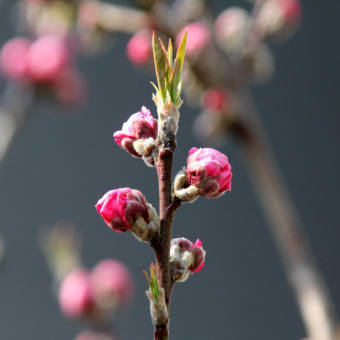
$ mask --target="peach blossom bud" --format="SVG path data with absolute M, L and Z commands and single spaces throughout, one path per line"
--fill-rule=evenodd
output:
M 146 200 L 144 196 L 140 191 L 127 188 L 121 188 L 119 189 L 111 190 L 104 195 L 98 202 L 96 205 L 96 209 L 110 228 L 119 232 L 125 232 L 132 228 L 137 218 L 142 217 L 145 221 L 149 221 L 149 217 Z
M 142 66 L 146 64 L 151 60 L 152 54 L 152 47 L 151 43 L 152 39 L 152 33 L 148 30 L 144 30 L 138 32 L 131 37 L 127 45 L 126 52 L 128 57 L 131 62 L 137 66 Z
M 123 148 L 132 155 L 136 157 L 149 156 L 153 149 L 152 144 L 155 144 L 151 142 L 157 137 L 158 125 L 158 121 L 154 119 L 151 113 L 147 108 L 143 106 L 140 111 L 130 116 L 130 117 L 123 125 L 122 130 L 115 132 L 113 136 L 116 143 Z M 133 143 L 138 140 L 142 140 L 142 143 Z
M 21 81 L 27 79 L 27 58 L 31 43 L 28 39 L 22 38 L 14 38 L 5 43 L 1 50 L 0 55 L 0 62 L 2 71 L 8 78 Z
M 79 318 L 87 316 L 92 312 L 93 308 L 93 296 L 90 283 L 90 278 L 88 272 L 82 269 L 78 268 L 68 274 L 64 279 L 60 287 L 59 292 L 59 301 L 60 307 L 64 314 L 69 317 L 75 318 Z
M 215 149 L 211 148 L 199 148 L 194 147 L 190 149 L 187 161 L 186 176 L 189 185 L 198 188 L 199 195 L 210 198 L 216 198 L 222 195 L 226 191 L 231 191 L 231 183 L 232 175 L 231 166 L 228 160 L 228 157 Z
M 110 228 L 118 232 L 124 232 L 131 231 L 139 240 L 147 242 L 150 241 L 159 230 L 159 218 L 154 208 L 146 200 L 144 196 L 140 191 L 127 188 L 120 188 L 108 192 L 100 199 L 96 205 L 96 209 Z
M 60 73 L 64 71 L 70 60 L 70 55 L 69 50 L 65 42 L 65 40 L 57 36 L 47 35 L 41 37 L 34 42 L 31 47 L 28 54 L 28 72 L 34 81 L 39 82 L 52 82 L 56 80 Z
M 84 331 L 80 333 L 79 333 L 74 340 L 114 340 L 117 338 L 115 338 L 110 335 L 102 333 L 91 331 Z
M 127 267 L 122 263 L 116 260 L 106 259 L 107 260 L 100 261 L 94 268 L 91 273 L 91 281 L 94 293 L 95 301 L 98 308 L 103 311 L 110 311 L 129 302 L 133 296 L 134 286 L 132 277 Z
M 182 237 L 171 240 L 170 257 L 170 265 L 173 279 L 176 281 L 181 282 L 185 281 L 188 277 L 191 274 L 199 272 L 203 267 L 205 263 L 205 255 L 206 253 L 202 246 L 201 240 L 197 239 L 195 243 L 193 243 L 187 239 Z
M 299 0 L 270 0 L 265 2 L 259 14 L 258 20 L 258 24 L 264 34 L 272 36 L 283 36 L 288 34 L 295 30 L 298 25 L 301 21 L 302 11 L 301 5 Z
M 247 30 L 249 20 L 249 16 L 247 12 L 241 8 L 235 7 L 231 7 L 221 12 L 218 16 L 215 22 L 215 32 L 217 41 L 219 45 L 223 49 L 228 52 L 239 52 L 243 48 L 243 44 L 244 40 Z
M 186 43 L 186 53 L 188 57 L 196 56 L 202 52 L 206 48 L 207 48 L 211 41 L 211 34 L 208 27 L 205 24 L 198 22 L 191 23 L 181 30 L 177 36 L 176 41 L 177 46 L 179 46 L 185 32 L 188 31 L 188 35 Z

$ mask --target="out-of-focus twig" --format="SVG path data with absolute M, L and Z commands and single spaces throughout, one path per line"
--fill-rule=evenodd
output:
M 112 32 L 134 33 L 138 31 L 143 29 L 151 24 L 151 18 L 148 13 L 141 10 L 129 8 L 121 6 L 109 4 L 110 3 L 101 2 L 99 8 L 99 17 L 98 19 L 100 27 L 101 27 L 107 31 Z
M 58 286 L 66 275 L 74 269 L 81 266 L 80 251 L 80 243 L 73 225 L 68 222 L 60 221 L 54 227 L 47 231 L 41 233 L 38 241 L 41 249 L 45 257 L 50 270 L 54 277 L 55 282 Z
M 33 103 L 34 96 L 32 91 L 19 85 L 9 83 L 6 88 L 3 97 L 2 104 L 0 107 L 0 166 L 7 153 L 15 136 L 21 128 L 28 114 Z
M 334 308 L 328 294 L 323 278 L 317 267 L 307 240 L 291 198 L 287 191 L 274 157 L 267 142 L 259 119 L 254 123 L 256 128 L 242 120 L 236 121 L 231 126 L 231 132 L 241 143 L 244 155 L 248 165 L 250 177 L 254 186 L 254 190 L 258 198 L 279 251 L 283 260 L 287 277 L 296 297 L 297 302 L 308 335 L 311 339 L 326 340 L 335 340 L 337 322 Z M 258 117 L 254 111 L 254 117 Z

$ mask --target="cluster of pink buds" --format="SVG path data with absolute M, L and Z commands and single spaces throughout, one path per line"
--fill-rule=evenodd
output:
M 36 85 L 36 86 L 43 85 L 47 86 L 56 97 L 63 102 L 70 103 L 78 101 L 81 97 L 83 88 L 81 79 L 73 65 L 70 49 L 65 39 L 54 35 L 48 35 L 40 37 L 34 41 L 24 38 L 15 38 L 7 42 L 2 48 L 0 54 L 0 64 L 3 74 L 10 79 L 16 81 Z
M 155 148 L 155 141 L 158 131 L 158 121 L 154 119 L 150 111 L 144 105 L 140 111 L 130 116 L 130 117 L 123 125 L 121 130 L 114 133 L 114 139 L 116 143 L 132 155 L 136 157 L 142 157 L 147 165 L 153 166 L 153 159 L 152 154 Z
M 63 280 L 59 290 L 59 300 L 60 308 L 66 316 L 73 318 L 83 318 L 94 319 L 108 317 L 110 313 L 122 307 L 131 300 L 134 287 L 131 275 L 126 266 L 116 260 L 107 259 L 98 263 L 91 272 L 81 268 L 77 268 L 71 271 Z
M 212 148 L 200 148 L 192 147 L 189 152 L 186 169 L 178 173 L 175 179 L 174 188 L 174 195 L 183 202 L 192 202 L 200 196 L 211 198 L 218 198 L 227 191 L 231 191 L 232 169 L 227 156 Z
M 159 219 L 157 213 L 151 204 L 149 204 L 144 196 L 140 191 L 128 188 L 120 188 L 108 192 L 100 199 L 96 205 L 96 208 L 98 212 L 102 217 L 107 225 L 113 230 L 117 232 L 132 232 L 136 238 L 145 242 L 149 242 L 159 230 Z
M 182 282 L 186 281 L 190 274 L 196 273 L 200 271 L 203 267 L 205 263 L 205 255 L 206 253 L 202 246 L 201 240 L 197 239 L 195 243 L 194 243 L 183 237 L 174 239 L 171 242 L 170 257 L 170 261 L 171 273 L 173 281 Z

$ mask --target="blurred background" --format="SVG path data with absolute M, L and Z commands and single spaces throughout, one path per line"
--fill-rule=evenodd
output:
M 72 221 L 82 239 L 84 264 L 90 267 L 103 258 L 114 257 L 126 263 L 134 275 L 136 286 L 135 299 L 117 321 L 121 340 L 150 339 L 152 332 L 148 301 L 144 293 L 148 286 L 142 273 L 155 258 L 150 247 L 138 243 L 129 235 L 112 233 L 104 224 L 94 208 L 94 203 L 109 189 L 128 186 L 141 190 L 153 205 L 158 206 L 156 172 L 114 145 L 112 135 L 130 115 L 145 105 L 156 113 L 151 97 L 153 72 L 135 68 L 125 56 L 126 36 L 119 36 L 112 41 L 112 49 L 90 58 L 82 57 L 79 67 L 88 78 L 89 96 L 87 105 L 76 112 L 59 110 L 43 104 L 36 107 L 12 147 L 0 169 L 0 232 L 6 245 L 6 259 L 0 266 L 0 340 L 36 339 L 49 340 L 72 339 L 83 325 L 66 319 L 61 313 L 52 290 L 52 279 L 37 243 L 38 232 L 63 220 Z M 340 309 L 339 194 L 340 190 L 339 123 L 340 2 L 336 0 L 321 1 L 303 0 L 303 23 L 294 37 L 285 44 L 272 46 L 277 63 L 275 75 L 268 83 L 254 86 L 255 99 L 279 164 L 298 210 L 318 264 L 324 276 L 338 313 Z M 199 199 L 194 205 L 185 205 L 177 212 L 174 229 L 174 237 L 184 236 L 192 240 L 201 239 L 207 252 L 206 265 L 202 271 L 183 284 L 177 284 L 173 294 L 171 330 L 173 339 L 296 340 L 305 337 L 303 326 L 291 291 L 287 283 L 279 256 L 251 188 L 242 157 L 233 143 L 227 141 L 218 148 L 228 155 L 233 167 L 233 191 L 218 200 Z M 203 145 L 192 133 L 193 121 L 198 112 L 184 104 L 181 110 L 181 120 L 174 166 L 175 172 L 184 165 L 189 147 Z M 13 1 L 2 0 L 0 4 L 0 44 L 15 35 L 10 9 Z M 213 7 L 215 12 L 232 5 L 249 6 L 248 1 L 226 1 L 216 0 Z M 0 79 L 2 90 L 6 80 Z

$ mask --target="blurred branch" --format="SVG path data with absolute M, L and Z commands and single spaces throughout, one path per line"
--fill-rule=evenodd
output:
M 29 111 L 33 102 L 33 92 L 23 87 L 16 84 L 9 83 L 6 88 L 4 92 L 3 99 L 3 103 L 0 109 L 0 165 L 5 157 L 16 135 L 23 125 Z
M 147 27 L 150 23 L 150 17 L 147 12 L 139 10 L 111 4 L 103 2 L 101 2 L 99 8 L 99 25 L 107 31 L 112 32 L 134 33 Z
M 80 251 L 80 242 L 74 226 L 70 222 L 61 221 L 48 230 L 44 230 L 39 236 L 39 244 L 50 270 L 53 275 L 56 285 L 59 285 L 68 273 L 74 269 L 81 266 Z
M 336 316 L 323 279 L 314 261 L 306 236 L 301 228 L 301 224 L 290 196 L 287 191 L 279 170 L 263 132 L 258 119 L 256 123 L 257 131 L 244 121 L 239 120 L 231 126 L 231 133 L 242 143 L 243 153 L 249 167 L 249 173 L 256 193 L 279 251 L 283 260 L 287 277 L 294 292 L 308 335 L 311 339 L 326 340 L 336 340 L 336 327 L 337 323 Z

